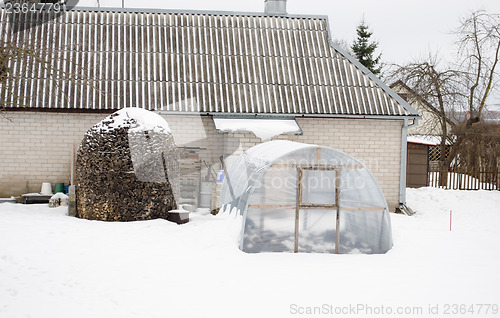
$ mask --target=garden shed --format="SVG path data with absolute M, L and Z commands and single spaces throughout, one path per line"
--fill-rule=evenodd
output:
M 240 249 L 246 252 L 295 252 L 356 253 L 377 254 L 386 252 L 392 247 L 391 226 L 387 203 L 380 187 L 371 172 L 357 159 L 345 153 L 328 147 L 280 140 L 260 144 L 249 149 L 240 156 L 228 170 L 221 192 L 221 210 L 242 214 L 242 227 Z

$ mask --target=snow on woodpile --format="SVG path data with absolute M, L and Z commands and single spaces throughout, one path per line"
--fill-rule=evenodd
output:
M 94 128 L 104 131 L 111 130 L 125 126 L 129 126 L 131 131 L 139 132 L 146 131 L 151 131 L 160 132 L 168 134 L 171 132 L 167 122 L 159 115 L 141 108 L 132 107 L 121 109 L 94 126 Z
M 177 187 L 179 170 L 178 166 L 179 156 L 167 123 L 162 117 L 146 110 L 137 108 L 125 108 L 109 116 L 89 130 L 86 134 L 78 150 L 76 168 L 77 202 L 77 216 L 81 218 L 111 221 L 130 221 L 168 217 L 168 211 L 176 208 Z

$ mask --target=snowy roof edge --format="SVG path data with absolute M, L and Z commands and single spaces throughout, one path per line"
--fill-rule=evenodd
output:
M 150 8 L 129 8 L 107 7 L 96 7 L 76 6 L 70 10 L 83 11 L 115 12 L 148 13 L 146 12 L 155 13 L 168 13 L 191 14 L 217 15 L 238 16 L 247 16 L 262 17 L 266 16 L 273 17 L 307 18 L 314 19 L 324 19 L 328 20 L 328 15 L 300 14 L 288 14 L 284 15 L 278 14 L 273 14 L 262 12 L 229 11 L 219 10 L 204 10 L 182 9 L 172 9 Z M 4 7 L 4 5 L 0 5 L 0 9 Z

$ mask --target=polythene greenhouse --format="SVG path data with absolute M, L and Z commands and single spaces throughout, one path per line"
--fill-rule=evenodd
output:
M 391 224 L 386 200 L 377 182 L 371 173 L 360 161 L 345 153 L 328 147 L 285 141 L 271 141 L 252 147 L 245 152 L 229 167 L 221 191 L 221 210 L 242 214 L 242 230 L 240 248 L 246 252 L 309 252 L 332 253 L 365 253 L 370 254 L 385 253 L 392 247 Z

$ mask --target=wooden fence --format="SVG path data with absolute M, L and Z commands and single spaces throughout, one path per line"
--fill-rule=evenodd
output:
M 435 187 L 439 187 L 447 189 L 476 190 L 482 189 L 487 190 L 500 190 L 500 171 L 496 170 L 489 170 L 480 168 L 469 170 L 457 168 L 448 169 L 443 172 L 446 173 L 448 179 L 445 185 L 441 186 L 439 181 L 441 173 L 441 170 L 437 167 L 429 167 L 427 186 Z

